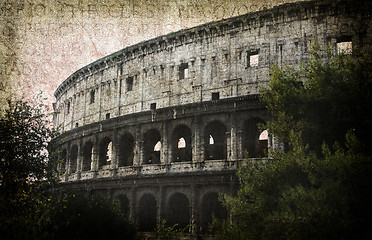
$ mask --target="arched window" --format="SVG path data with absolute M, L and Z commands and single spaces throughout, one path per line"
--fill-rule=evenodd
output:
M 134 146 L 135 142 L 134 141 L 134 137 L 129 133 L 125 133 L 120 139 L 120 144 L 119 167 L 124 166 L 129 166 L 133 165 L 134 153 Z
M 77 163 L 78 153 L 78 149 L 77 145 L 73 145 L 71 149 L 70 162 L 70 171 L 71 173 L 75 173 L 77 169 Z
M 160 151 L 162 147 L 161 142 L 159 141 L 155 144 L 154 148 L 154 152 L 160 152 Z
M 67 150 L 66 149 L 62 149 L 64 150 L 60 153 L 59 158 L 61 162 L 60 165 L 60 169 L 61 171 L 65 171 L 66 169 L 67 152 Z
M 269 131 L 265 130 L 261 132 L 259 137 L 259 141 L 267 141 L 268 139 L 268 132 Z
M 121 194 L 122 195 L 119 195 L 115 198 L 119 201 L 121 210 L 124 214 L 128 216 L 130 212 L 130 206 L 129 201 L 127 197 L 125 195 Z
M 167 225 L 172 226 L 176 225 L 177 223 L 179 228 L 185 228 L 189 223 L 190 225 L 190 206 L 188 198 L 184 194 L 180 193 L 176 193 L 171 196 L 169 200 L 168 205 L 167 218 L 166 216 L 167 221 Z
M 100 146 L 100 150 L 99 167 L 100 167 L 111 164 L 112 156 L 112 143 L 111 139 L 106 137 L 101 142 Z
M 267 156 L 268 144 L 268 132 L 269 131 L 265 130 L 261 132 L 259 136 L 257 145 L 256 150 L 256 155 L 259 157 L 263 157 Z
M 226 155 L 227 150 L 226 137 L 226 128 L 224 124 L 218 121 L 215 121 L 208 124 L 205 129 L 204 145 L 205 149 L 204 148 L 205 156 L 205 160 L 219 160 L 226 159 L 227 153 Z
M 186 142 L 184 138 L 182 137 L 178 140 L 178 144 L 177 144 L 179 149 L 187 147 L 186 146 Z
M 246 157 L 263 157 L 267 156 L 268 138 L 268 131 L 266 130 L 260 131 L 257 125 L 260 123 L 264 123 L 265 122 L 260 119 L 256 118 L 255 118 L 245 121 L 243 129 L 243 144 L 242 142 L 243 156 Z M 244 156 L 245 153 L 248 153 L 248 156 Z
M 160 133 L 155 129 L 150 129 L 152 130 L 147 131 L 144 136 L 144 164 L 156 164 L 160 163 L 160 154 L 162 146 L 161 141 Z
M 216 218 L 217 219 L 222 220 L 227 218 L 227 212 L 226 210 L 218 199 L 218 193 L 214 192 L 210 192 L 212 193 L 208 193 L 202 198 L 201 215 L 201 222 L 202 232 L 207 232 L 209 226 L 211 222 L 212 224 L 212 216 Z
M 191 131 L 187 126 L 183 125 L 179 125 L 173 130 L 172 137 L 172 162 L 191 161 L 192 159 L 192 152 L 191 135 Z
M 152 232 L 156 228 L 157 208 L 157 202 L 155 198 L 150 194 L 146 194 L 141 197 L 139 203 L 138 216 L 138 220 L 139 230 L 143 232 Z
M 87 171 L 91 170 L 91 165 L 93 157 L 93 146 L 92 142 L 87 142 L 84 146 L 83 158 L 82 171 Z
M 214 145 L 214 139 L 212 135 L 210 135 L 209 138 L 209 145 Z

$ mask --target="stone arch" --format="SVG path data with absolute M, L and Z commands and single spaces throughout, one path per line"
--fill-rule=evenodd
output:
M 121 194 L 115 197 L 115 199 L 119 201 L 120 205 L 120 208 L 123 213 L 127 216 L 130 214 L 130 204 L 127 196 L 123 194 Z
M 185 194 L 180 193 L 176 192 L 178 193 L 174 193 L 169 199 L 168 202 L 166 219 L 169 226 L 173 226 L 177 223 L 179 228 L 184 228 L 188 225 L 190 224 L 190 205 L 189 200 Z
M 212 222 L 212 218 L 214 217 L 214 218 L 222 220 L 222 219 L 226 219 L 228 215 L 226 210 L 218 199 L 218 193 L 214 192 L 209 192 L 204 195 L 202 199 L 201 208 L 201 220 L 200 224 L 202 232 L 207 232 L 209 226 Z
M 219 160 L 226 159 L 227 157 L 226 127 L 222 122 L 218 121 L 213 121 L 208 124 L 205 129 L 204 136 L 204 156 L 205 160 Z
M 172 160 L 173 162 L 190 161 L 192 160 L 192 135 L 191 131 L 187 126 L 183 125 L 179 125 L 173 130 L 172 137 Z
M 118 162 L 119 167 L 126 166 L 131 166 L 133 165 L 134 153 L 134 147 L 135 143 L 133 135 L 129 133 L 125 133 L 120 139 L 119 150 L 119 164 Z
M 151 129 L 145 133 L 144 136 L 144 164 L 156 164 L 160 163 L 160 159 L 161 145 L 161 137 L 159 132 L 155 129 Z
M 83 154 L 82 171 L 90 171 L 91 169 L 91 165 L 93 157 L 93 143 L 90 141 L 89 141 L 84 144 Z
M 253 118 L 246 120 L 244 123 L 243 129 L 242 146 L 243 153 L 242 153 L 244 157 L 263 157 L 267 156 L 268 140 L 268 135 L 266 130 L 260 131 L 257 125 L 257 124 L 262 123 L 264 123 L 264 121 L 258 118 Z M 246 156 L 247 151 L 248 152 L 248 156 Z
M 145 232 L 152 232 L 156 228 L 157 212 L 157 202 L 154 196 L 150 194 L 144 194 L 140 199 L 139 203 L 138 216 L 138 226 L 140 231 Z
M 108 137 L 104 137 L 100 143 L 99 160 L 99 168 L 101 168 L 106 165 L 110 165 L 112 160 L 112 142 L 110 138 Z
M 78 151 L 78 147 L 77 145 L 73 145 L 71 148 L 70 157 L 70 171 L 71 173 L 75 173 L 77 170 L 77 165 L 78 153 L 79 149 Z

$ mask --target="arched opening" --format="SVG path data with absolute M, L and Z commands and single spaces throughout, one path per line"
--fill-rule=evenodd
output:
M 172 144 L 173 162 L 190 161 L 192 160 L 192 152 L 191 135 L 191 131 L 188 127 L 184 125 L 180 125 L 175 128 L 172 135 Z
M 215 121 L 208 124 L 205 129 L 204 140 L 205 152 L 204 157 L 205 155 L 205 160 L 219 160 L 226 159 L 227 155 L 226 136 L 226 128 L 224 124 L 218 121 Z
M 203 197 L 202 201 L 202 205 L 201 212 L 202 212 L 201 217 L 201 224 L 202 232 L 207 232 L 209 226 L 212 222 L 213 217 L 220 220 L 225 219 L 226 219 L 228 215 L 226 210 L 218 199 L 218 193 L 214 192 L 210 192 L 212 193 L 208 193 Z
M 70 158 L 71 162 L 70 163 L 70 171 L 71 173 L 75 173 L 77 169 L 77 163 L 78 153 L 78 149 L 77 145 L 73 145 L 71 149 Z
M 119 202 L 120 204 L 120 208 L 123 213 L 127 216 L 129 215 L 130 211 L 130 206 L 128 198 L 125 195 L 121 194 L 116 197 L 116 198 Z
M 256 151 L 257 155 L 260 157 L 265 157 L 267 156 L 268 146 L 268 130 L 262 130 L 260 134 L 258 140 L 258 145 Z
M 189 223 L 190 225 L 190 207 L 188 198 L 183 194 L 179 193 L 174 193 L 170 198 L 168 203 L 167 214 L 167 225 L 172 226 L 176 225 L 177 223 L 179 228 L 185 228 Z
M 153 232 L 156 227 L 157 207 L 157 202 L 155 198 L 150 194 L 146 194 L 141 197 L 141 198 L 139 202 L 138 217 L 139 230 L 143 232 Z
M 86 144 L 85 142 L 83 153 L 83 158 L 82 171 L 90 171 L 91 169 L 91 165 L 93 157 L 93 146 L 92 142 L 87 142 Z
M 161 141 L 160 133 L 156 130 L 154 129 L 150 129 L 152 130 L 147 131 L 144 136 L 144 164 L 156 164 L 160 163 L 160 154 L 162 146 Z
M 256 118 L 255 118 L 247 120 L 244 124 L 243 131 L 243 147 L 242 145 L 243 152 L 243 156 L 246 157 L 263 157 L 267 156 L 268 140 L 268 134 L 267 130 L 260 131 L 257 125 L 260 123 L 264 123 L 264 121 L 260 119 Z M 246 156 L 246 152 L 248 152 L 248 156 Z
M 59 156 L 60 164 L 60 169 L 61 171 L 65 171 L 66 169 L 67 152 L 67 150 L 65 149 L 63 149 Z
M 131 166 L 133 165 L 134 151 L 134 137 L 129 133 L 125 133 L 120 139 L 120 146 L 119 167 L 124 166 Z
M 106 137 L 101 141 L 100 148 L 99 165 L 100 168 L 106 165 L 110 165 L 111 164 L 112 156 L 112 143 L 111 139 Z

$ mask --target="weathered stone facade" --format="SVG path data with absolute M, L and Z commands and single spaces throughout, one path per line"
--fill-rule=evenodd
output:
M 268 149 L 275 147 L 277 143 L 257 128 L 257 123 L 268 121 L 270 117 L 264 105 L 258 101 L 258 86 L 267 84 L 271 64 L 296 67 L 308 60 L 311 42 L 316 39 L 324 52 L 329 44 L 336 51 L 351 51 L 361 46 L 371 49 L 372 29 L 370 10 L 351 2 L 333 1 L 315 1 L 287 4 L 267 10 L 207 24 L 173 33 L 134 45 L 101 59 L 75 72 L 59 86 L 55 93 L 56 100 L 55 109 L 58 113 L 54 120 L 56 126 L 61 126 L 63 133 L 61 137 L 61 159 L 67 159 L 61 166 L 66 172 L 63 177 L 64 185 L 94 191 L 104 192 L 121 201 L 123 208 L 135 221 L 143 231 L 149 231 L 165 217 L 171 223 L 192 224 L 192 233 L 196 234 L 205 231 L 213 211 L 219 217 L 227 216 L 217 201 L 218 193 L 232 193 L 237 189 L 235 171 L 246 150 L 251 158 L 265 156 Z

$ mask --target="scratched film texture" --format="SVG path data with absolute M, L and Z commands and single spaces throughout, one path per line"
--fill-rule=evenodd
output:
M 57 1 L 41 0 L 0 0 L 0 27 L 1 31 L 0 44 L 0 111 L 4 108 L 6 102 L 9 97 L 16 98 L 30 99 L 40 92 L 48 98 L 47 103 L 51 104 L 54 100 L 53 93 L 57 86 L 71 74 L 80 68 L 104 56 L 119 50 L 127 46 L 165 34 L 208 22 L 239 15 L 252 11 L 262 10 L 284 3 L 297 1 L 295 0 L 157 0 L 61 0 Z

